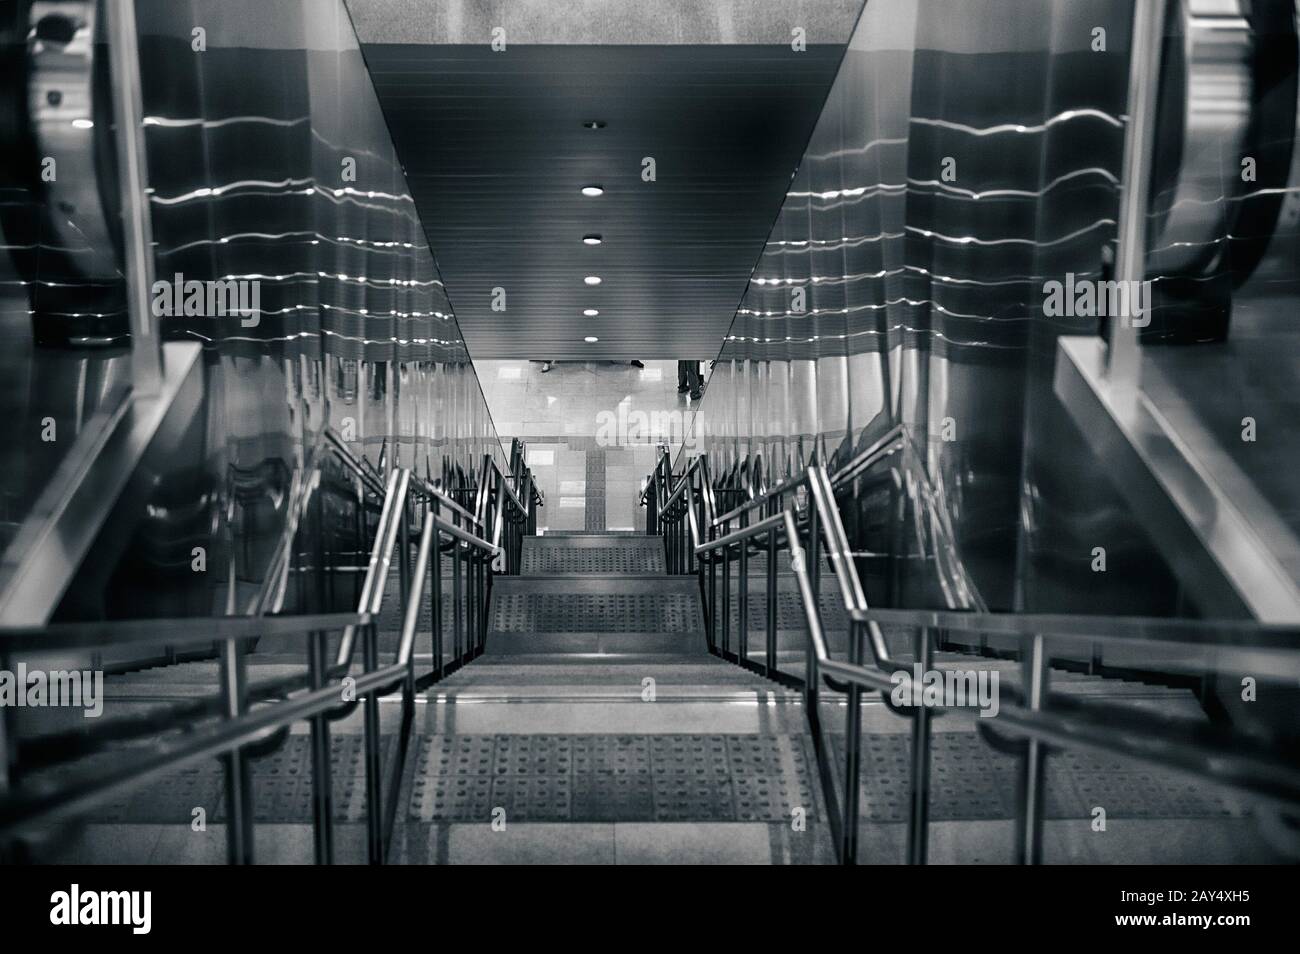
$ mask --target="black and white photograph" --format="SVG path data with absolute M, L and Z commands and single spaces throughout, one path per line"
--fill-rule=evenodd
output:
M 1038 915 L 1087 919 L 1115 933 L 1160 926 L 1232 932 L 1257 927 L 1300 847 L 1300 0 L 0 0 L 0 864 L 38 895 L 3 921 L 162 937 L 170 887 L 202 884 L 222 897 L 318 883 L 304 866 L 354 866 L 328 884 L 368 890 L 357 866 L 890 866 L 867 882 L 924 891 L 1036 892 Z M 227 866 L 303 866 L 302 873 L 235 882 Z M 929 865 L 964 880 L 924 882 L 907 867 Z

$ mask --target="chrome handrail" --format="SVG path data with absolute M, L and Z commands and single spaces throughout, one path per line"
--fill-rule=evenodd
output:
M 467 521 L 473 526 L 477 527 L 481 526 L 480 520 L 467 509 L 458 503 L 438 485 L 413 473 L 411 479 L 416 485 L 419 492 L 431 498 L 436 498 L 442 506 L 459 515 L 463 521 Z
M 1291 805 L 1300 804 L 1300 768 L 1259 747 L 1243 734 L 1217 728 L 1191 733 L 1186 725 L 1124 707 L 1076 700 L 1047 692 L 1048 644 L 1057 641 L 1119 641 L 1138 647 L 1194 646 L 1202 651 L 1201 662 L 1212 669 L 1229 664 L 1285 677 L 1300 676 L 1300 628 L 1233 620 L 1192 620 L 1128 617 L 1084 617 L 950 611 L 873 609 L 869 606 L 835 501 L 835 485 L 824 467 L 814 462 L 802 473 L 707 526 L 708 538 L 702 540 L 693 480 L 683 479 L 675 491 L 685 495 L 685 504 L 672 513 L 662 508 L 658 515 L 672 569 L 689 565 L 675 555 L 674 534 L 685 534 L 708 601 L 706 628 L 713 653 L 804 690 L 806 714 L 812 724 L 828 804 L 843 795 L 843 813 L 831 812 L 838 857 L 847 862 L 855 861 L 857 846 L 857 758 L 849 757 L 842 786 L 837 786 L 821 734 L 817 686 L 824 685 L 849 694 L 847 736 L 854 741 L 860 732 L 861 692 L 879 692 L 890 709 L 912 717 L 914 780 L 909 816 L 908 861 L 925 862 L 929 789 L 927 782 L 930 730 L 930 705 L 909 714 L 889 704 L 896 673 L 910 666 L 889 656 L 881 626 L 906 626 L 918 632 L 916 664 L 931 666 L 931 638 L 939 630 L 1020 637 L 1024 644 L 1025 687 L 1000 708 L 998 726 L 980 725 L 986 736 L 1009 734 L 1028 747 L 1035 765 L 1042 765 L 1042 745 L 1073 746 L 1144 760 Z M 726 645 L 730 590 L 726 583 L 722 645 L 715 638 L 713 571 L 734 550 L 743 558 L 760 537 L 768 538 L 769 631 L 768 666 L 751 663 L 744 642 L 746 583 L 741 580 L 741 650 L 732 655 Z M 790 555 L 808 634 L 807 673 L 801 680 L 776 670 L 772 638 L 777 545 Z M 850 623 L 848 660 L 832 657 L 822 623 L 816 579 L 821 550 L 836 577 L 838 593 Z M 1034 863 L 1041 854 L 1042 780 L 1028 776 L 1017 831 L 1017 858 Z M 836 472 L 842 481 L 855 479 L 868 464 L 911 440 L 903 430 L 896 428 Z M 755 510 L 780 504 L 780 511 L 715 537 L 717 530 Z M 802 513 L 782 496 L 807 488 L 807 509 Z M 682 477 L 708 472 L 696 457 Z M 870 661 L 863 660 L 862 631 L 869 635 Z M 947 708 L 974 717 L 973 709 L 952 706 Z M 801 533 L 808 534 L 808 551 L 801 544 Z
M 453 578 L 456 592 L 454 660 L 448 665 L 443 658 L 438 537 L 452 540 L 457 558 L 487 569 L 501 551 L 472 531 L 439 518 L 437 509 L 449 503 L 436 494 L 426 501 L 413 579 L 402 568 L 403 612 L 395 661 L 379 666 L 375 625 L 398 541 L 407 539 L 410 504 L 423 489 L 405 468 L 390 472 L 357 612 L 281 617 L 237 617 L 58 624 L 38 629 L 0 629 L 0 652 L 47 651 L 155 643 L 165 639 L 175 643 L 222 642 L 221 697 L 214 706 L 205 700 L 172 713 L 168 728 L 177 728 L 180 715 L 195 720 L 223 714 L 222 724 L 204 727 L 191 721 L 182 742 L 158 744 L 145 755 L 92 776 L 75 778 L 53 786 L 19 787 L 0 798 L 0 833 L 77 815 L 177 768 L 219 755 L 227 760 L 228 846 L 232 862 L 252 860 L 251 818 L 243 808 L 252 801 L 245 747 L 285 731 L 292 722 L 311 721 L 313 737 L 313 792 L 328 805 L 329 780 L 327 720 L 364 703 L 370 861 L 383 863 L 396 819 L 398 787 L 412 722 L 414 690 L 453 671 L 483 652 L 491 569 L 472 575 L 466 608 L 471 615 L 462 652 L 459 562 Z M 248 689 L 240 645 L 248 639 L 271 634 L 308 637 L 310 673 Z M 403 716 L 398 757 L 391 762 L 385 799 L 380 750 L 378 695 L 400 685 Z M 413 653 L 428 577 L 438 577 L 433 592 L 434 653 L 431 670 L 416 683 Z M 332 821 L 328 811 L 315 812 L 317 861 L 333 861 Z M 327 632 L 344 631 L 335 666 L 323 665 Z M 349 676 L 358 629 L 365 633 L 364 670 Z
M 262 617 L 242 616 L 159 618 L 133 620 L 57 623 L 42 627 L 0 627 L 0 649 L 6 652 L 70 651 L 111 646 L 117 648 L 166 642 L 182 645 L 280 635 L 290 635 L 314 629 L 336 629 L 349 624 L 364 625 L 373 619 L 369 613 L 344 612 Z

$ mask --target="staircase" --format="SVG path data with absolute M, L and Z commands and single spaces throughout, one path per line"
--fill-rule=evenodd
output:
M 661 539 L 630 535 L 584 534 L 524 538 L 520 576 L 494 578 L 486 653 L 432 687 L 422 698 L 399 793 L 399 810 L 389 861 L 396 863 L 831 863 L 835 860 L 814 748 L 799 694 L 707 652 L 697 578 L 666 575 Z M 1085 858 L 1098 863 L 1274 860 L 1251 803 L 1225 789 L 1114 759 L 1066 751 L 1048 759 L 1045 833 L 1048 862 Z M 215 759 L 133 793 L 73 830 L 53 830 L 32 845 L 33 857 L 52 862 L 221 863 L 225 857 L 222 767 Z M 978 737 L 971 724 L 940 717 L 932 754 L 931 861 L 966 863 L 1010 861 L 1017 762 Z M 306 725 L 252 754 L 257 862 L 308 863 L 312 860 L 312 785 Z M 908 724 L 872 697 L 864 704 L 860 786 L 862 861 L 889 863 L 903 859 L 910 763 Z M 366 793 L 360 712 L 331 724 L 333 806 L 338 862 L 364 862 Z M 104 687 L 116 718 L 212 694 L 220 673 L 216 662 L 198 661 L 109 676 Z M 1204 716 L 1189 690 L 1056 670 L 1052 689 L 1070 696 L 1097 696 L 1199 722 Z M 777 652 L 786 671 L 800 671 L 803 639 L 797 602 L 783 566 L 778 573 Z M 247 661 L 251 684 L 290 674 L 302 666 L 288 641 L 264 639 Z M 823 687 L 819 709 L 834 774 L 845 771 L 844 697 Z M 1019 681 L 1018 663 L 940 651 L 935 666 L 997 670 L 1007 687 Z M 394 694 L 381 699 L 384 765 L 394 748 L 400 705 Z M 823 577 L 821 599 L 831 642 L 842 644 L 844 617 Z M 751 659 L 761 660 L 763 593 L 750 584 Z M 381 654 L 394 648 L 399 620 L 387 612 L 378 623 Z M 1093 831 L 1092 814 L 1099 805 L 1107 810 L 1110 836 Z M 416 649 L 427 654 L 430 620 L 421 621 Z M 904 634 L 888 635 L 901 661 L 908 657 Z M 751 566 L 752 579 L 763 579 L 761 556 Z M 119 754 L 111 750 L 87 760 L 112 762 Z M 204 809 L 206 827 L 194 827 L 198 808 Z M 733 640 L 739 614 L 733 591 Z
M 707 653 L 697 580 L 665 575 L 662 540 L 640 536 L 586 534 L 525 538 L 521 576 L 495 580 L 486 655 L 435 687 L 414 768 L 409 814 L 394 851 L 407 862 L 744 863 L 832 862 L 814 761 L 798 695 Z

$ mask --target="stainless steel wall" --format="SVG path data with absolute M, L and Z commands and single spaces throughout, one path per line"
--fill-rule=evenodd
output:
M 1097 279 L 1115 252 L 1132 4 L 1108 0 L 869 0 L 714 371 L 697 423 L 715 476 L 752 453 L 770 463 L 772 480 L 799 470 L 816 451 L 825 462 L 842 463 L 898 421 L 909 426 L 931 506 L 913 505 L 907 521 L 931 525 L 929 543 L 891 543 L 880 524 L 880 504 L 863 485 L 842 502 L 876 601 L 1047 611 L 1175 612 L 1180 605 L 1174 580 L 1050 391 L 1057 339 L 1060 334 L 1098 334 L 1098 323 L 1045 318 L 1043 284 L 1068 272 Z M 935 549 L 944 533 L 969 586 L 935 586 Z M 904 559 L 890 571 L 903 577 L 886 587 L 870 555 L 892 550 Z M 1103 541 L 1112 552 L 1112 573 L 1092 573 L 1092 547 Z
M 200 432 L 192 435 L 170 473 L 157 474 L 153 502 L 128 532 L 131 543 L 92 579 L 83 573 L 75 606 L 64 606 L 64 616 L 234 612 L 255 588 L 283 524 L 287 487 L 323 426 L 330 425 L 374 464 L 407 466 L 436 478 L 477 470 L 485 453 L 506 461 L 381 112 L 345 6 L 333 0 L 140 0 L 137 4 L 156 278 L 163 281 L 256 281 L 260 286 L 260 315 L 179 314 L 160 318 L 164 338 L 202 344 L 206 388 Z M 206 546 L 209 570 L 199 582 L 188 568 L 194 545 Z M 113 352 L 111 346 L 83 354 L 92 365 Z

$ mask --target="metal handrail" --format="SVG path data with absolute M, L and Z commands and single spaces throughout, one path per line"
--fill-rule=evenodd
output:
M 372 620 L 371 614 L 362 612 L 343 612 L 284 616 L 251 617 L 243 616 L 161 618 L 134 620 L 57 623 L 42 627 L 0 627 L 0 648 L 7 652 L 42 652 L 157 644 L 167 642 L 179 645 L 247 639 L 262 636 L 290 635 L 317 629 L 336 629 L 348 625 L 365 625 Z
M 930 635 L 939 630 L 1017 636 L 1025 642 L 1025 687 L 999 709 L 998 731 L 1020 738 L 1038 769 L 1028 779 L 1017 835 L 1018 858 L 1036 862 L 1041 852 L 1041 745 L 1074 746 L 1140 759 L 1222 783 L 1271 799 L 1300 805 L 1300 769 L 1238 734 L 1216 728 L 1189 733 L 1187 725 L 1120 706 L 1085 702 L 1047 692 L 1048 644 L 1058 640 L 1121 641 L 1136 647 L 1196 646 L 1212 665 L 1237 664 L 1284 677 L 1300 674 L 1300 628 L 1249 622 L 1127 617 L 1077 617 L 949 611 L 870 609 L 834 499 L 835 485 L 823 466 L 813 463 L 803 473 L 713 522 L 702 541 L 692 481 L 684 478 L 676 491 L 686 496 L 685 506 L 672 513 L 661 507 L 658 517 L 670 555 L 676 552 L 668 524 L 676 521 L 687 536 L 709 599 L 710 650 L 748 668 L 755 668 L 745 653 L 742 621 L 741 652 L 734 655 L 714 643 L 712 576 L 706 589 L 704 569 L 736 549 L 743 560 L 759 536 L 768 538 L 768 590 L 776 586 L 774 558 L 780 543 L 790 555 L 808 632 L 807 673 L 803 682 L 775 671 L 772 645 L 765 674 L 803 687 L 806 713 L 814 729 L 827 801 L 834 800 L 836 787 L 821 736 L 816 687 L 823 684 L 849 694 L 849 748 L 856 749 L 862 692 L 879 692 L 890 709 L 912 717 L 914 776 L 907 858 L 923 863 L 926 851 L 930 707 L 907 714 L 889 703 L 896 673 L 910 666 L 888 655 L 881 625 L 907 626 L 919 632 L 916 665 L 931 666 Z M 848 660 L 831 656 L 818 605 L 817 554 L 821 548 L 835 575 L 840 597 L 851 623 Z M 857 758 L 851 755 L 846 766 L 842 815 L 831 814 L 840 860 L 854 861 L 857 847 Z M 835 473 L 842 481 L 853 480 L 868 466 L 910 439 L 897 427 Z M 780 504 L 781 511 L 714 538 L 717 529 L 753 510 Z M 809 506 L 803 514 L 783 496 L 807 487 Z M 730 590 L 724 574 L 724 618 L 730 618 Z M 862 631 L 868 632 L 871 662 L 863 661 Z M 745 618 L 746 585 L 741 583 L 741 620 Z M 806 529 L 812 557 L 799 543 Z M 695 458 L 682 476 L 687 479 L 702 458 Z M 987 737 L 995 734 L 989 725 L 979 725 Z M 948 707 L 973 717 L 973 709 Z
M 686 484 L 691 474 L 702 466 L 703 457 L 698 457 L 691 460 L 682 475 L 676 477 L 676 487 L 660 505 L 660 512 L 664 513 L 672 506 L 678 497 L 684 493 Z M 670 472 L 669 477 L 673 477 Z
M 385 488 L 381 478 L 369 465 L 369 461 L 364 459 L 358 459 L 347 446 L 341 437 L 331 427 L 325 427 L 323 431 L 325 441 L 329 443 L 333 451 L 345 465 L 375 493 L 382 494 Z
M 249 605 L 249 615 L 264 615 L 282 611 L 292 559 L 292 549 L 303 513 L 319 485 L 324 456 L 327 451 L 331 453 L 365 485 L 381 494 L 384 488 L 365 469 L 331 428 L 324 427 L 309 451 L 304 467 L 295 473 L 289 495 L 284 524 L 261 586 Z
M 169 715 L 196 718 L 225 715 L 219 726 L 191 726 L 181 742 L 160 744 L 151 753 L 93 777 L 16 790 L 0 801 L 0 831 L 76 815 L 173 770 L 217 755 L 227 759 L 228 837 L 231 861 L 251 860 L 251 819 L 242 808 L 252 799 L 244 749 L 304 719 L 312 722 L 314 793 L 328 805 L 329 780 L 327 720 L 364 700 L 368 799 L 373 809 L 368 815 L 371 862 L 383 862 L 396 818 L 398 786 L 414 711 L 414 648 L 431 556 L 438 558 L 437 537 L 445 536 L 477 566 L 489 566 L 500 550 L 470 530 L 441 519 L 436 512 L 448 502 L 434 495 L 424 513 L 413 580 L 403 564 L 402 586 L 405 603 L 396 658 L 391 664 L 379 666 L 375 625 L 398 541 L 407 539 L 410 501 L 421 490 L 408 470 L 391 471 L 357 612 L 283 617 L 222 617 L 214 619 L 152 620 L 57 625 L 40 629 L 0 629 L 0 649 L 7 651 L 43 651 L 155 643 L 164 638 L 174 643 L 219 642 L 223 644 L 220 706 L 206 700 Z M 275 681 L 275 688 L 300 693 L 276 699 L 265 684 L 251 691 L 245 686 L 239 645 L 248 638 L 270 635 L 309 636 L 309 674 Z M 467 654 L 444 666 L 441 648 L 440 596 L 434 591 L 434 669 L 423 678 L 422 685 L 442 677 L 482 652 L 488 586 L 483 583 L 485 573 L 472 578 Z M 401 684 L 403 717 L 399 753 L 389 774 L 386 800 L 381 799 L 378 694 Z M 365 632 L 365 669 L 349 679 L 352 703 L 330 682 L 349 672 L 358 626 Z M 317 861 L 332 861 L 332 823 L 328 811 L 316 811 Z M 324 666 L 325 634 L 341 629 L 346 633 L 334 667 Z M 461 654 L 460 570 L 453 576 L 456 593 L 456 654 Z M 271 703 L 253 710 L 255 700 Z
M 462 506 L 440 487 L 434 483 L 413 473 L 411 479 L 417 486 L 419 492 L 429 497 L 437 499 L 441 505 L 459 515 L 461 519 L 469 522 L 475 527 L 481 526 L 481 521 L 467 509 Z

